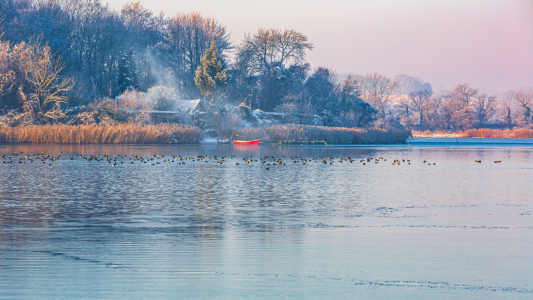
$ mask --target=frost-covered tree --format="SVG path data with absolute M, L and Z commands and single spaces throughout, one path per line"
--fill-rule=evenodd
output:
M 378 111 L 378 118 L 383 119 L 389 114 L 391 101 L 392 97 L 398 90 L 398 82 L 381 74 L 377 73 L 370 73 L 363 77 L 362 92 L 362 98 Z
M 154 107 L 152 103 L 144 93 L 134 90 L 127 90 L 122 94 L 117 97 L 118 101 L 118 106 L 125 112 L 126 116 L 126 122 L 133 123 L 143 124 L 151 122 L 151 116 L 150 112 Z
M 473 106 L 478 118 L 478 120 L 482 125 L 487 123 L 497 112 L 497 104 L 495 96 L 487 96 L 486 94 L 482 94 L 475 98 L 473 102 Z
M 451 129 L 458 130 L 466 130 L 471 129 L 476 127 L 479 123 L 475 110 L 470 106 L 468 106 L 457 111 L 452 114 L 452 122 L 453 128 Z
M 169 18 L 166 26 L 164 43 L 162 43 L 164 50 L 164 56 L 162 60 L 177 80 L 176 86 L 182 95 L 190 98 L 199 96 L 199 92 L 194 79 L 195 79 L 197 67 L 201 65 L 201 59 L 205 52 L 210 46 L 210 42 L 214 39 L 217 52 L 224 65 L 227 58 L 227 53 L 231 46 L 226 27 L 220 23 L 217 19 L 210 17 L 206 17 L 197 12 L 182 14 Z
M 520 91 L 515 93 L 513 97 L 513 98 L 516 102 L 522 109 L 522 111 L 519 118 L 522 123 L 528 125 L 533 122 L 533 116 L 531 111 L 533 107 L 533 91 L 529 90 L 530 91 Z
M 340 108 L 339 106 L 340 111 L 345 111 L 349 110 L 351 102 L 361 101 L 361 83 L 357 76 L 349 76 L 340 82 L 339 86 L 340 98 L 339 97 L 340 104 Z
M 515 106 L 514 99 L 514 97 L 515 91 L 509 90 L 499 96 L 500 104 L 500 116 L 502 120 L 505 125 L 509 126 L 513 124 L 513 114 Z
M 227 56 L 227 50 L 231 48 L 226 28 L 215 19 L 210 17 L 205 17 L 198 13 L 190 13 L 168 18 L 161 14 L 155 14 L 136 1 L 126 4 L 120 11 L 112 10 L 100 0 L 55 0 L 49 1 L 27 0 L 0 0 L 0 14 L 5 17 L 2 25 L 6 33 L 4 39 L 16 44 L 23 41 L 28 42 L 30 37 L 41 35 L 57 57 L 61 57 L 65 65 L 61 75 L 74 78 L 77 83 L 76 100 L 85 103 L 103 96 L 115 97 L 132 84 L 120 80 L 120 87 L 118 78 L 127 79 L 122 68 L 128 63 L 124 63 L 124 54 L 132 50 L 137 71 L 137 85 L 139 90 L 144 91 L 153 86 L 163 84 L 176 87 L 184 97 L 195 97 L 200 94 L 194 82 L 195 72 L 205 51 L 210 45 L 210 40 L 215 39 L 217 51 L 223 61 Z
M 462 83 L 464 84 L 458 84 L 454 89 L 452 94 L 457 100 L 461 102 L 462 106 L 462 108 L 465 108 L 471 105 L 472 98 L 477 96 L 479 92 L 479 90 L 475 88 L 469 87 L 471 86 L 467 83 Z
M 300 64 L 305 60 L 306 50 L 313 50 L 313 45 L 308 40 L 307 36 L 294 30 L 286 30 L 282 31 L 274 28 L 266 29 L 260 28 L 256 34 L 247 34 L 238 49 L 238 58 L 246 61 L 247 65 L 251 72 L 258 73 L 269 72 L 275 68 L 284 67 L 294 64 Z
M 163 111 L 167 111 L 171 109 L 172 105 L 174 104 L 177 99 L 177 95 L 175 89 L 164 86 L 158 86 L 150 88 L 147 92 L 146 95 L 152 104 L 155 110 Z
M 69 78 L 61 77 L 60 74 L 64 67 L 60 60 L 54 60 L 50 47 L 46 44 L 43 45 L 41 39 L 35 39 L 28 45 L 29 53 L 29 59 L 24 71 L 29 93 L 24 99 L 28 108 L 34 110 L 43 117 L 54 120 L 63 117 L 64 113 L 60 105 L 68 104 L 68 97 L 65 95 L 74 87 L 74 82 Z
M 24 42 L 14 45 L 8 42 L 0 41 L 0 111 L 6 111 L 14 109 L 20 109 L 22 106 L 24 101 L 25 77 L 25 69 L 30 56 L 29 49 Z
M 462 109 L 462 103 L 452 94 L 445 94 L 437 97 L 433 100 L 436 102 L 437 106 L 438 121 L 434 125 L 434 129 L 443 129 L 447 130 L 449 129 L 453 129 L 454 123 L 454 118 L 453 117 L 456 112 Z
M 421 129 L 427 129 L 427 116 L 430 110 L 432 102 L 431 101 L 432 92 L 427 90 L 420 90 L 415 92 L 411 92 L 409 95 L 409 99 L 414 109 L 419 115 L 419 122 Z
M 350 103 L 351 108 L 346 111 L 341 111 L 339 115 L 340 123 L 339 125 L 345 127 L 365 127 L 375 121 L 375 117 L 378 112 L 369 104 L 361 100 L 356 101 Z
M 361 95 L 362 94 L 361 87 L 361 78 L 357 76 L 348 76 L 337 85 L 337 96 L 339 103 L 337 107 L 341 126 L 350 127 L 365 127 L 372 123 L 375 119 L 377 112 L 370 104 L 362 100 Z
M 223 67 L 222 62 L 217 51 L 215 47 L 215 41 L 212 39 L 210 47 L 206 51 L 204 55 L 201 60 L 201 65 L 197 67 L 195 79 L 195 83 L 200 90 L 203 95 L 207 96 L 211 95 L 211 101 L 214 102 L 214 97 L 213 95 L 215 90 L 226 83 L 227 79 L 226 73 L 226 69 Z
M 334 72 L 330 72 L 326 67 L 318 67 L 315 71 L 307 80 L 305 84 L 306 94 L 310 102 L 310 105 L 315 109 L 318 114 L 333 113 L 337 110 L 337 76 Z
M 286 91 L 283 86 L 287 84 L 286 80 L 292 77 L 286 70 L 298 71 L 306 69 L 305 56 L 307 50 L 312 50 L 313 46 L 308 40 L 307 36 L 294 30 L 262 29 L 261 27 L 256 34 L 247 34 L 237 49 L 235 66 L 238 71 L 237 77 L 246 79 L 241 81 L 243 84 L 250 83 L 257 85 L 254 88 L 258 91 L 252 100 L 256 106 L 264 110 L 273 111 L 276 106 L 282 103 Z M 246 86 L 241 86 L 236 89 L 247 90 Z M 286 84 L 281 84 L 284 80 Z M 246 101 L 249 99 L 241 99 Z

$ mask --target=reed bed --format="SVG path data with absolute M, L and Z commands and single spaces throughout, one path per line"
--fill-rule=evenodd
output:
M 237 140 L 249 140 L 260 139 L 264 142 L 269 143 L 316 143 L 323 142 L 329 144 L 381 144 L 404 143 L 410 135 L 410 131 L 402 130 L 365 129 L 355 128 L 333 127 L 328 127 L 305 125 L 296 125 L 290 124 L 288 125 L 274 125 L 265 127 L 237 129 L 233 129 L 232 139 Z
M 501 130 L 493 129 L 489 129 L 483 128 L 481 129 L 473 129 L 467 130 L 460 134 L 461 137 L 476 138 L 533 138 L 533 129 L 527 128 L 518 128 Z
M 116 125 L 39 125 L 8 127 L 0 127 L 0 143 L 47 143 L 70 144 L 190 144 L 199 143 L 202 138 L 202 133 L 200 129 L 196 127 L 177 124 L 142 125 L 132 124 L 120 124 Z
M 431 137 L 436 138 L 455 137 L 459 137 L 461 136 L 457 133 L 437 130 L 435 131 L 425 130 L 427 131 L 412 131 L 413 138 L 414 137 Z
M 424 131 L 413 131 L 413 136 L 418 137 L 451 137 L 474 138 L 533 138 L 533 129 L 527 128 L 501 129 L 497 129 L 482 128 L 478 129 L 470 129 L 462 132 Z

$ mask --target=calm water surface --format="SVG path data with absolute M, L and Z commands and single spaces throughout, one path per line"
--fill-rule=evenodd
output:
M 50 299 L 65 298 L 146 299 L 155 298 L 188 299 L 233 299 L 290 298 L 315 299 L 392 298 L 533 299 L 533 140 L 436 139 L 416 139 L 399 146 L 262 146 L 258 148 L 209 145 L 193 146 L 108 146 L 0 145 L 0 190 L 0 299 Z M 28 160 L 42 153 L 60 157 L 52 161 Z M 113 162 L 83 159 L 96 154 L 107 154 Z M 147 163 L 132 160 L 132 155 L 141 155 Z M 270 157 L 263 165 L 255 159 Z M 281 157 L 285 165 L 274 162 Z M 199 162 L 197 155 L 208 156 Z

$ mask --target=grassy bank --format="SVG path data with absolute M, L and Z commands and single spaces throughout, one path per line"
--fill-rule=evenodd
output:
M 271 143 L 310 143 L 323 141 L 328 144 L 381 144 L 404 143 L 410 135 L 410 132 L 405 130 L 390 130 L 374 129 L 368 130 L 355 128 L 333 127 L 328 127 L 301 125 L 273 125 L 267 127 L 253 128 L 235 129 L 232 135 L 232 139 L 237 140 L 246 140 L 261 139 L 262 142 Z
M 437 131 L 433 132 L 429 131 L 413 131 L 413 137 L 447 137 L 470 138 L 533 138 L 533 129 L 525 128 L 518 128 L 501 130 L 495 129 L 490 129 L 482 128 L 480 129 L 472 129 L 461 132 L 449 132 Z
M 10 143 L 14 142 L 29 143 L 49 143 L 72 144 L 167 144 L 171 143 L 176 144 L 182 144 L 199 143 L 202 137 L 202 133 L 200 129 L 196 127 L 176 124 L 170 125 L 165 124 L 155 125 L 120 124 L 103 126 L 95 125 L 40 125 L 9 127 L 0 127 L 0 143 Z

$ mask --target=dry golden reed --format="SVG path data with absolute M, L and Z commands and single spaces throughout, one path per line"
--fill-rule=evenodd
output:
M 366 129 L 338 127 L 329 127 L 290 124 L 286 125 L 275 125 L 264 127 L 254 128 L 234 129 L 232 137 L 235 140 L 247 140 L 260 139 L 264 142 L 269 143 L 309 143 L 324 142 L 328 144 L 381 144 L 404 143 L 410 135 L 410 131 L 402 130 Z
M 461 137 L 478 138 L 533 138 L 533 129 L 525 128 L 518 128 L 502 130 L 481 128 L 483 129 L 473 129 L 467 130 L 460 135 Z
M 22 143 L 48 143 L 71 144 L 167 144 L 171 143 L 178 144 L 188 144 L 199 143 L 202 137 L 201 130 L 196 127 L 177 124 L 142 125 L 134 124 L 119 124 L 117 125 L 40 125 L 9 127 L 0 127 L 0 143 L 7 143 L 15 142 Z
M 453 132 L 433 131 L 435 132 L 427 131 L 413 131 L 413 136 L 420 137 L 452 137 L 475 138 L 533 138 L 533 129 L 527 128 L 521 128 L 505 129 L 501 130 L 497 129 L 479 128 L 481 129 L 471 129 L 461 132 L 451 133 Z

